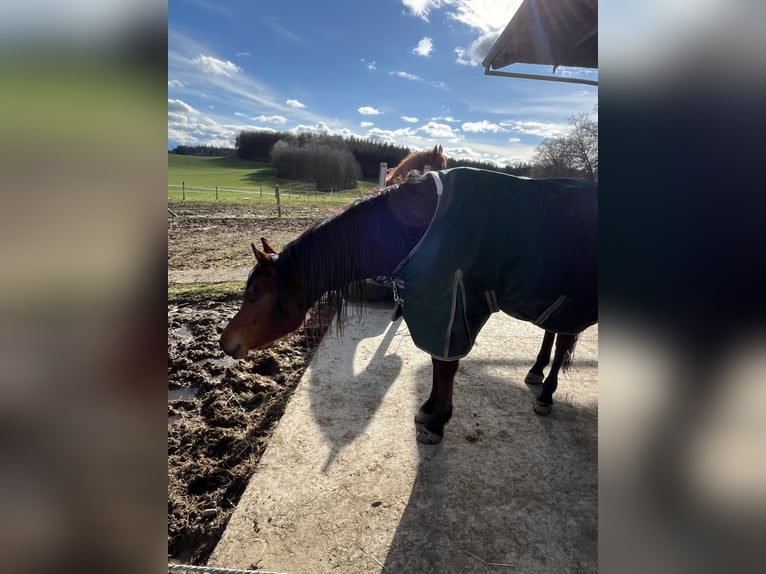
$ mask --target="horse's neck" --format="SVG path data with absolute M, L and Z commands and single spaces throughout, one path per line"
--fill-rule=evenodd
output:
M 350 283 L 364 279 L 391 275 L 400 261 L 407 256 L 425 231 L 435 208 L 435 199 L 419 197 L 415 194 L 408 195 L 400 191 L 397 195 L 381 195 L 352 206 L 337 216 L 304 233 L 286 249 L 302 280 L 307 305 L 311 305 L 325 293 L 345 291 Z

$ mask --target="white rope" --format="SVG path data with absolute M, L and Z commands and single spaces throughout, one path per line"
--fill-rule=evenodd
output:
M 168 571 L 173 572 L 196 572 L 206 574 L 284 574 L 284 573 L 264 571 L 262 570 L 254 570 L 232 569 L 220 567 L 199 566 L 168 563 Z

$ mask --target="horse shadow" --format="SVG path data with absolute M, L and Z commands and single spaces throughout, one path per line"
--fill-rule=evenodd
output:
M 342 450 L 363 435 L 394 381 L 398 378 L 402 368 L 402 359 L 397 355 L 387 353 L 396 335 L 401 320 L 384 322 L 378 317 L 371 317 L 370 309 L 390 309 L 384 305 L 367 303 L 368 311 L 350 316 L 345 320 L 365 322 L 362 336 L 346 331 L 342 336 L 342 345 L 323 345 L 319 352 L 327 354 L 322 358 L 324 368 L 314 370 L 309 380 L 309 402 L 312 415 L 324 439 L 330 446 L 330 451 L 322 468 L 323 473 L 328 470 Z M 359 344 L 366 339 L 379 336 L 382 332 L 384 336 L 371 355 L 368 350 L 362 350 Z M 357 364 L 364 362 L 364 368 L 354 373 L 355 357 Z M 328 337 L 339 337 L 335 332 L 327 332 Z M 356 357 L 359 352 L 365 353 Z

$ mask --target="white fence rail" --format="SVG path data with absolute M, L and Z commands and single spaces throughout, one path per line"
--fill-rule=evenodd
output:
M 276 197 L 277 193 L 284 197 L 302 196 L 309 197 L 330 197 L 335 193 L 332 191 L 318 191 L 315 186 L 308 185 L 304 186 L 289 185 L 287 186 L 280 186 L 278 191 L 275 186 L 259 186 L 259 189 L 236 189 L 225 187 L 188 185 L 183 184 L 168 184 L 168 190 L 180 190 L 182 193 L 182 199 L 185 199 L 185 194 L 215 194 L 217 199 L 219 193 L 239 194 L 243 196 Z

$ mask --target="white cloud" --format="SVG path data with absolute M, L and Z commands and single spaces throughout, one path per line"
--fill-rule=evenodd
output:
M 564 135 L 569 131 L 570 127 L 565 123 L 533 121 L 531 120 L 524 121 L 508 120 L 500 123 L 500 125 L 510 130 L 521 134 L 538 136 L 543 138 L 556 137 Z
M 446 116 L 444 117 L 435 117 L 431 118 L 431 120 L 436 121 L 444 121 L 453 123 L 457 123 L 461 121 L 451 116 Z
M 168 113 L 199 114 L 199 111 L 194 108 L 181 100 L 175 99 L 168 99 Z
M 360 122 L 360 127 L 365 128 L 371 127 L 375 124 L 373 122 L 367 121 L 364 121 Z
M 252 55 L 250 51 L 244 51 L 242 52 L 238 52 L 234 55 L 238 57 L 244 57 Z
M 367 62 L 364 58 L 360 59 L 360 60 L 363 64 L 367 64 L 366 66 L 368 70 L 376 70 L 376 61 Z
M 285 117 L 279 115 L 275 115 L 267 116 L 262 114 L 256 117 L 252 117 L 253 120 L 262 122 L 279 124 L 283 124 L 287 121 Z
M 463 65 L 468 65 L 475 66 L 480 65 L 486 55 L 495 43 L 501 32 L 502 31 L 491 31 L 481 36 L 472 42 L 468 48 L 459 47 L 454 50 L 456 56 L 456 63 Z
M 416 123 L 420 120 L 419 119 L 415 117 L 405 116 L 401 116 L 401 119 L 406 122 L 411 123 Z
M 302 38 L 282 24 L 279 18 L 273 17 L 264 17 L 263 21 L 274 30 L 277 34 L 295 44 L 303 44 Z
M 175 87 L 180 88 L 184 87 L 184 84 L 178 80 L 173 79 L 175 80 L 168 80 L 168 88 Z
M 444 147 L 444 153 L 448 158 L 480 161 L 492 163 L 498 166 L 512 165 L 516 165 L 520 163 L 530 163 L 534 156 L 534 146 L 514 146 L 512 155 L 508 153 L 511 150 L 506 146 L 496 146 L 474 142 L 470 145 L 455 147 Z
M 305 108 L 306 106 L 302 103 L 296 99 L 287 99 L 285 103 L 290 106 L 296 108 Z
M 407 72 L 401 71 L 395 71 L 393 72 L 389 72 L 389 75 L 394 75 L 405 79 L 412 80 L 420 80 L 420 78 L 416 75 Z
M 408 9 L 411 14 L 422 19 L 427 22 L 431 9 L 438 8 L 442 5 L 442 0 L 402 0 L 403 5 Z
M 401 0 L 407 12 L 428 22 L 431 12 L 444 6 L 449 7 L 446 14 L 449 19 L 462 24 L 483 34 L 488 32 L 502 30 L 509 22 L 523 0 Z
M 512 144 L 520 143 L 521 141 L 521 139 L 517 137 L 513 137 L 508 139 L 509 143 L 514 143 Z
M 276 132 L 273 129 L 254 125 L 228 123 L 226 120 L 212 116 L 202 114 L 184 102 L 177 100 L 168 100 L 168 140 L 182 145 L 207 145 L 223 147 L 233 147 L 238 133 L 243 130 L 256 131 L 265 131 Z
M 433 42 L 430 37 L 426 36 L 420 40 L 415 48 L 413 48 L 412 53 L 424 57 L 429 57 L 431 52 L 433 51 Z
M 566 77 L 573 77 L 593 79 L 597 79 L 598 74 L 598 70 L 578 67 L 562 67 L 557 70 L 560 75 Z M 586 93 L 583 95 L 587 95 L 588 91 L 586 90 L 581 90 Z
M 442 124 L 432 121 L 418 128 L 418 131 L 424 133 L 429 136 L 434 138 L 453 139 L 458 139 L 462 136 L 454 132 L 452 127 L 446 124 Z
M 395 130 L 386 130 L 378 128 L 369 129 L 366 135 L 367 138 L 376 141 L 382 141 L 392 143 L 397 142 L 403 138 L 415 136 L 415 131 L 408 127 Z
M 260 81 L 244 70 L 229 76 L 211 73 L 201 73 L 200 64 L 193 61 L 201 54 L 207 54 L 207 48 L 195 38 L 186 35 L 172 26 L 168 26 L 168 78 L 181 81 L 188 98 L 194 97 L 196 102 L 206 97 L 220 109 L 224 106 L 232 110 L 248 110 L 251 114 L 255 112 L 268 115 L 279 114 L 301 123 L 310 124 L 326 118 L 311 112 L 309 108 L 299 109 L 284 102 L 289 94 L 281 95 L 275 92 L 272 85 Z M 298 108 L 304 104 L 297 102 Z M 171 90 L 171 98 L 175 95 Z
M 202 54 L 191 61 L 199 66 L 199 68 L 206 72 L 217 75 L 221 75 L 230 77 L 234 74 L 243 70 L 232 62 L 227 60 L 223 60 L 210 56 L 202 55 Z
M 243 118 L 247 117 L 246 114 L 239 112 L 234 112 L 234 115 L 238 117 L 243 117 Z
M 299 125 L 289 130 L 292 133 L 308 133 L 324 135 L 334 135 L 335 131 L 324 122 L 320 121 L 315 124 L 311 125 Z
M 456 56 L 456 63 L 463 65 L 477 65 L 468 54 L 466 49 L 458 47 L 454 49 Z
M 357 112 L 363 115 L 379 115 L 381 112 L 375 108 L 370 106 L 363 106 L 358 108 Z
M 443 3 L 454 6 L 454 11 L 447 11 L 448 18 L 461 23 L 484 34 L 501 31 L 509 22 L 523 0 L 447 0 Z
M 287 131 L 294 134 L 307 133 L 322 135 L 338 135 L 342 137 L 347 138 L 352 136 L 359 137 L 356 133 L 346 128 L 336 129 L 333 128 L 323 121 L 319 121 L 314 124 L 301 124 Z
M 334 130 L 334 134 L 346 138 L 354 137 L 360 139 L 362 137 L 357 133 L 349 129 L 345 128 L 341 128 Z
M 497 124 L 484 120 L 477 122 L 467 122 L 462 124 L 461 129 L 467 132 L 482 133 L 489 132 L 496 133 L 506 131 L 504 128 Z

